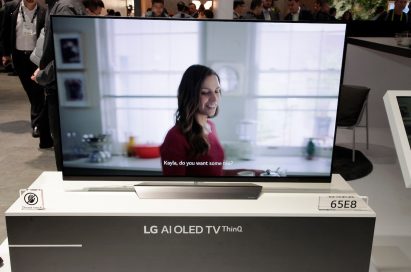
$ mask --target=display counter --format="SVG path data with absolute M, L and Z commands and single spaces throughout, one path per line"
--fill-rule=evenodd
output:
M 375 50 L 392 54 L 409 58 L 411 58 L 411 48 L 408 46 L 402 46 L 398 45 L 396 38 L 390 37 L 352 37 L 347 39 L 347 43 Z
M 334 175 L 331 184 L 272 184 L 266 188 L 258 200 L 197 200 L 193 199 L 175 200 L 149 200 L 139 199 L 134 192 L 67 192 L 63 190 L 61 172 L 44 172 L 29 188 L 43 190 L 45 210 L 22 210 L 23 199 L 19 198 L 6 212 L 6 220 L 12 272 L 77 271 L 214 271 L 235 272 L 252 271 L 301 271 L 310 272 L 369 271 L 369 266 L 376 213 L 366 205 L 363 210 L 319 210 L 319 197 L 358 196 L 339 175 Z
M 6 238 L 0 245 L 0 256 L 3 260 L 3 265 L 0 265 L 0 272 L 11 272 L 10 263 L 9 253 L 8 242 Z

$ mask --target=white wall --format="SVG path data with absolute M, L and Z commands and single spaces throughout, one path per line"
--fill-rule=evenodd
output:
M 371 89 L 369 96 L 369 123 L 370 127 L 380 128 L 389 130 L 389 125 L 382 98 L 387 90 L 407 90 L 411 89 L 411 58 L 407 58 L 354 45 L 348 44 L 347 48 L 344 78 L 344 84 L 359 85 L 370 87 Z
M 245 37 L 250 37 L 251 33 L 250 25 L 245 23 L 243 28 L 237 27 L 235 21 L 231 24 L 209 24 L 206 30 L 206 37 L 205 64 L 211 67 L 215 64 L 223 62 L 229 64 L 235 64 L 244 67 L 243 80 L 250 79 L 251 72 L 247 70 L 248 65 L 250 40 Z M 218 129 L 219 136 L 221 141 L 230 141 L 237 140 L 236 128 L 238 124 L 242 119 L 247 118 L 245 109 L 247 109 L 246 105 L 247 99 L 246 94 L 248 82 L 245 81 L 240 87 L 244 88 L 238 91 L 243 95 L 235 95 L 225 94 L 223 89 L 219 115 L 213 120 L 219 128 Z M 230 37 L 227 37 L 227 33 L 230 33 Z M 218 41 L 225 41 L 223 43 Z
M 233 0 L 214 0 L 213 5 L 215 12 L 215 18 L 218 19 L 232 19 L 233 15 Z
M 63 140 L 67 132 L 77 132 L 77 137 L 81 137 L 84 134 L 97 134 L 102 133 L 102 126 L 100 104 L 100 89 L 97 69 L 98 65 L 97 51 L 94 50 L 97 46 L 95 31 L 96 25 L 90 21 L 92 19 L 86 18 L 73 17 L 69 18 L 57 18 L 53 23 L 53 30 L 57 33 L 80 33 L 81 35 L 83 46 L 83 54 L 85 69 L 69 70 L 66 72 L 83 72 L 86 79 L 86 83 L 85 90 L 87 98 L 89 101 L 89 106 L 85 107 L 60 107 L 60 114 Z M 88 20 L 86 24 L 84 20 Z

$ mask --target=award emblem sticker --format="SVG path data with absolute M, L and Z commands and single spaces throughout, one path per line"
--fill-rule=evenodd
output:
M 44 209 L 44 205 L 43 192 L 41 189 L 21 189 L 20 192 L 20 196 L 22 203 L 22 209 L 39 210 L 40 210 Z

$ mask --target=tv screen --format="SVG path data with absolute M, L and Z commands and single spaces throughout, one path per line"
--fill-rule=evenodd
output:
M 411 147 L 410 141 L 411 139 L 411 126 L 410 119 L 411 121 L 411 116 L 409 111 L 411 103 L 411 98 L 409 97 L 404 96 L 404 97 L 399 96 L 397 97 L 398 107 L 399 107 L 403 123 L 407 137 L 409 145 L 408 149 L 409 148 Z
M 342 79 L 346 25 L 337 23 L 310 23 L 129 18 L 115 17 L 72 17 L 52 16 L 58 90 L 63 162 L 63 178 L 68 179 L 86 179 L 180 181 L 233 181 L 330 182 L 339 90 Z
M 383 98 L 386 111 L 397 155 L 406 188 L 411 188 L 411 117 L 410 113 L 411 107 L 411 91 L 407 90 L 388 90 Z

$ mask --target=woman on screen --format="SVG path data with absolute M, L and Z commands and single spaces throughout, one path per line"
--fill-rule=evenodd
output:
M 219 176 L 223 175 L 223 169 L 224 151 L 217 136 L 215 125 L 210 119 L 217 116 L 221 94 L 220 79 L 214 70 L 202 65 L 192 65 L 183 74 L 178 90 L 178 108 L 176 114 L 176 123 L 174 127 L 169 130 L 160 149 L 162 162 L 163 175 L 170 176 Z

